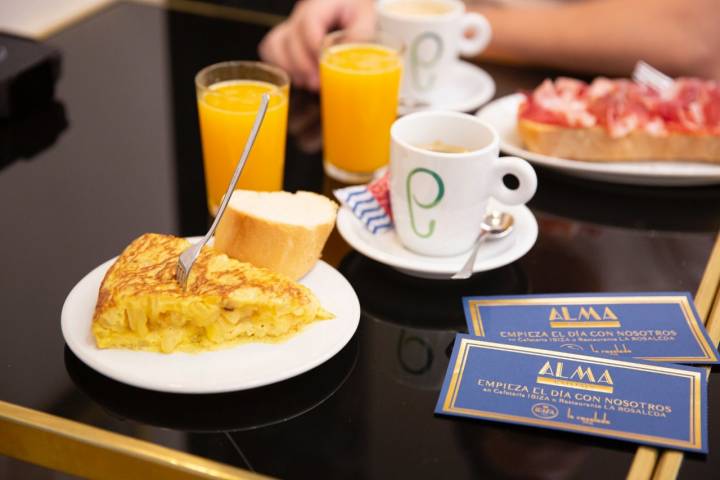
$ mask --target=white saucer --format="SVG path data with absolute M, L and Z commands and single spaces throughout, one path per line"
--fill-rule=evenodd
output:
M 405 248 L 400 242 L 394 230 L 372 235 L 347 207 L 341 207 L 337 217 L 337 227 L 343 238 L 355 249 L 366 256 L 409 275 L 425 278 L 440 279 L 448 279 L 461 268 L 467 259 L 469 252 L 449 257 L 433 257 L 417 254 Z M 512 233 L 505 238 L 485 242 L 479 250 L 473 271 L 478 272 L 490 270 L 509 264 L 525 255 L 535 243 L 538 233 L 538 225 L 532 212 L 526 206 L 505 206 L 492 200 L 488 208 L 507 212 L 513 215 L 515 222 L 515 227 Z
M 450 82 L 440 86 L 430 93 L 426 104 L 415 106 L 398 105 L 398 115 L 404 115 L 415 111 L 430 110 L 449 110 L 463 112 L 474 111 L 492 98 L 495 93 L 495 83 L 492 77 L 481 68 L 471 63 L 460 60 L 452 66 L 452 72 L 448 76 Z
M 336 315 L 333 319 L 314 322 L 286 341 L 278 343 L 248 343 L 225 349 L 194 354 L 182 353 L 167 354 L 115 349 L 98 349 L 91 333 L 92 318 L 101 282 L 106 272 L 116 259 L 112 259 L 97 267 L 80 280 L 67 297 L 61 313 L 62 332 L 68 346 L 80 360 L 95 370 L 117 381 L 147 389 L 166 392 L 202 394 L 235 391 L 258 387 L 281 381 L 303 373 L 325 362 L 341 350 L 352 337 L 358 326 L 360 315 L 359 301 L 352 287 L 340 273 L 325 262 L 320 261 L 300 282 L 312 290 L 324 308 Z
M 500 139 L 500 147 L 503 152 L 524 158 L 533 163 L 561 171 L 567 174 L 585 178 L 623 184 L 662 186 L 686 186 L 720 184 L 720 165 L 703 163 L 656 161 L 630 162 L 587 162 L 561 158 L 540 154 L 526 150 L 517 132 L 517 112 L 523 94 L 513 94 L 494 100 L 479 111 L 476 116 L 496 128 Z

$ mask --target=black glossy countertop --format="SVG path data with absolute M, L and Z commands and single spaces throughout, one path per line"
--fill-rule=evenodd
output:
M 462 282 L 431 281 L 408 277 L 356 253 L 334 232 L 324 256 L 346 276 L 359 295 L 363 314 L 356 335 L 340 354 L 319 368 L 283 383 L 250 391 L 223 395 L 189 396 L 155 393 L 126 386 L 99 375 L 80 362 L 65 346 L 60 329 L 60 312 L 67 293 L 89 270 L 115 255 L 137 235 L 150 231 L 187 235 L 204 234 L 207 220 L 193 76 L 202 67 L 220 60 L 253 58 L 266 27 L 169 11 L 154 7 L 121 2 L 49 38 L 62 54 L 62 73 L 54 104 L 25 118 L 0 123 L 0 303 L 0 399 L 273 476 L 288 478 L 492 478 L 603 479 L 624 477 L 632 460 L 636 445 L 498 424 L 436 417 L 433 413 L 454 333 L 465 330 L 460 299 L 464 295 L 571 292 L 681 290 L 696 292 L 720 224 L 720 187 L 656 188 L 613 185 L 582 180 L 538 168 L 539 189 L 530 206 L 541 227 L 535 247 L 520 261 Z M 323 176 L 318 142 L 319 126 L 317 98 L 304 92 L 292 92 L 285 188 L 328 192 L 336 185 Z M 720 469 L 720 415 L 710 409 L 710 455 L 686 458 L 680 478 L 709 478 Z M 537 84 L 547 72 L 484 66 L 496 80 L 498 96 Z M 720 397 L 720 375 L 711 375 L 710 405 Z M 22 464 L 8 465 L 9 478 L 21 478 Z

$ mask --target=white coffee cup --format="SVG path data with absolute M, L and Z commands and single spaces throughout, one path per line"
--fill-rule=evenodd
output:
M 395 121 L 391 129 L 390 187 L 392 211 L 396 232 L 402 244 L 407 248 L 423 255 L 448 256 L 459 254 L 470 249 L 478 235 L 487 209 L 488 199 L 492 197 L 505 205 L 518 205 L 528 202 L 536 191 L 537 177 L 529 163 L 517 157 L 499 157 L 499 139 L 495 129 L 474 116 L 455 112 L 429 111 L 409 114 Z M 469 150 L 462 153 L 446 153 L 434 151 L 422 147 L 437 141 Z M 514 175 L 519 181 L 518 189 L 511 190 L 503 184 L 504 175 Z
M 378 5 L 379 29 L 402 41 L 405 45 L 403 77 L 401 91 L 401 100 L 430 101 L 430 96 L 433 91 L 452 81 L 452 67 L 458 60 L 459 55 L 470 56 L 478 54 L 488 45 L 491 37 L 491 26 L 484 16 L 476 13 L 466 13 L 464 2 L 457 0 L 381 0 Z M 469 38 L 465 37 L 465 31 L 474 30 L 474 35 Z

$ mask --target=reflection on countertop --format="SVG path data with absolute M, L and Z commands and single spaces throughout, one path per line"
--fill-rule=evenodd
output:
M 347 277 L 358 294 L 363 312 L 384 322 L 424 329 L 437 329 L 467 332 L 461 300 L 462 296 L 477 295 L 520 294 L 529 292 L 529 284 L 522 265 L 518 262 L 490 271 L 477 273 L 467 280 L 433 280 L 410 276 L 366 257 L 356 252 L 352 252 L 344 257 L 338 269 Z
M 600 227 L 607 226 L 635 229 L 639 231 L 653 230 L 690 232 L 715 231 L 720 223 L 720 188 L 715 186 L 669 187 L 655 187 L 614 184 L 577 178 L 540 167 L 533 166 L 538 173 L 538 181 L 541 186 L 528 206 L 536 213 L 545 213 L 581 222 L 596 224 Z
M 55 100 L 37 109 L 19 116 L 0 121 L 0 171 L 19 159 L 27 161 L 34 160 L 44 150 L 53 145 L 67 128 L 68 124 L 65 107 L 63 103 Z
M 157 392 L 129 386 L 99 374 L 83 363 L 66 347 L 64 358 L 68 374 L 77 386 L 96 402 L 115 415 L 151 425 L 191 432 L 213 432 L 240 431 L 261 428 L 287 421 L 302 415 L 319 406 L 339 390 L 353 371 L 358 357 L 357 339 L 353 338 L 333 359 L 310 371 L 285 381 L 263 387 L 242 391 L 217 394 L 194 395 Z
M 528 292 L 527 278 L 518 262 L 491 271 L 479 273 L 466 280 L 431 280 L 409 276 L 355 252 L 347 255 L 340 264 L 340 270 L 349 280 L 357 292 L 365 319 L 376 323 L 375 328 L 382 332 L 380 341 L 395 353 L 390 362 L 383 366 L 397 382 L 413 388 L 431 391 L 439 391 L 442 383 L 456 333 L 467 331 L 461 300 L 464 295 L 519 294 Z

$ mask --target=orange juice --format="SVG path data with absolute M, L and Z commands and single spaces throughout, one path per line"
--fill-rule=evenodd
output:
M 381 45 L 369 43 L 346 43 L 325 48 L 320 62 L 323 139 L 325 163 L 351 174 L 370 174 L 389 162 L 390 128 L 396 117 L 402 60 L 398 51 Z
M 198 105 L 203 151 L 208 203 L 211 213 L 215 213 L 229 184 L 233 172 L 241 155 L 259 107 L 262 93 L 270 93 L 270 100 L 267 112 L 251 152 L 236 188 L 269 191 L 282 189 L 288 102 L 288 86 L 280 87 L 271 83 L 253 80 L 230 80 L 212 84 L 204 91 L 198 93 Z

